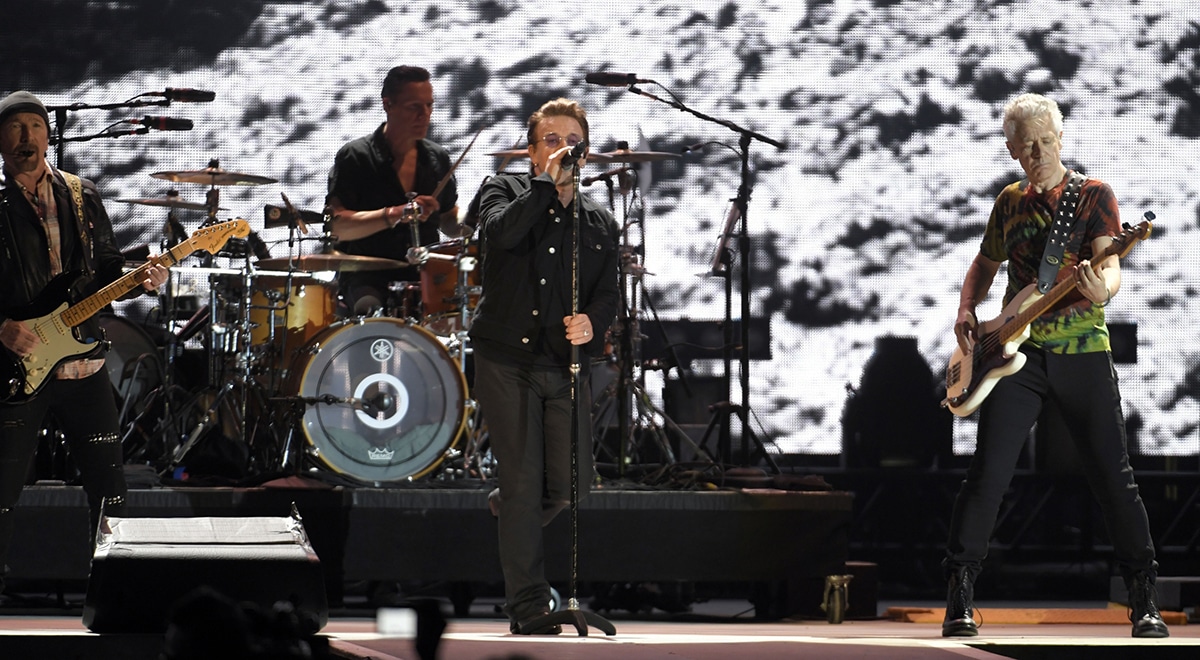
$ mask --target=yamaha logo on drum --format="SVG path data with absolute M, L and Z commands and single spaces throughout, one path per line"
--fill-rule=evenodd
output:
M 394 351 L 392 343 L 389 339 L 380 338 L 374 341 L 371 346 L 370 351 L 371 356 L 376 360 L 380 362 L 386 362 L 392 358 Z
M 394 455 L 394 451 L 384 447 L 373 447 L 368 452 L 368 458 L 372 461 L 390 461 Z

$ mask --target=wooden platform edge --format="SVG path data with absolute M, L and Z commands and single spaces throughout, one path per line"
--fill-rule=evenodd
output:
M 1110 603 L 1109 608 L 999 608 L 977 607 L 978 617 L 988 624 L 1093 624 L 1112 625 L 1129 623 L 1127 608 L 1123 604 Z M 893 621 L 924 624 L 941 623 L 944 617 L 944 610 L 921 607 L 890 607 L 885 611 L 884 618 Z M 1167 625 L 1187 625 L 1188 619 L 1184 612 L 1164 611 L 1160 613 Z

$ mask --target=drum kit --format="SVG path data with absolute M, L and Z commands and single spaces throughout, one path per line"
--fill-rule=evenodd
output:
M 487 476 L 491 469 L 481 451 L 483 426 L 468 391 L 469 328 L 481 294 L 478 244 L 462 237 L 410 250 L 403 260 L 345 254 L 334 249 L 326 216 L 322 235 L 308 238 L 303 216 L 284 196 L 286 208 L 267 213 L 266 228 L 288 226 L 288 257 L 273 257 L 254 231 L 245 241 L 231 240 L 219 253 L 199 255 L 200 265 L 181 264 L 172 268 L 172 283 L 181 277 L 208 278 L 208 303 L 180 316 L 173 284 L 160 293 L 166 347 L 160 353 L 146 331 L 118 316 L 103 321 L 110 341 L 109 370 L 121 401 L 127 455 L 156 465 L 163 474 L 177 473 L 214 430 L 247 446 L 250 473 L 299 472 L 309 457 L 318 469 L 331 471 L 358 483 L 380 484 L 405 482 L 438 472 L 438 477 Z M 187 238 L 176 210 L 206 211 L 205 226 L 217 222 L 221 187 L 275 184 L 274 178 L 226 170 L 215 160 L 202 170 L 157 172 L 150 176 L 176 184 L 206 185 L 204 202 L 188 200 L 172 188 L 164 197 L 117 200 L 167 210 L 166 243 L 172 245 Z M 415 267 L 420 279 L 390 284 L 392 302 L 371 317 L 348 316 L 338 297 L 338 274 Z M 193 389 L 182 388 L 175 361 L 186 344 L 202 346 L 206 358 L 205 377 L 192 379 Z M 633 164 L 678 157 L 674 154 L 621 150 L 589 156 L 592 162 Z M 294 254 L 304 242 L 320 242 L 316 251 Z M 525 150 L 490 154 L 503 158 L 528 157 Z

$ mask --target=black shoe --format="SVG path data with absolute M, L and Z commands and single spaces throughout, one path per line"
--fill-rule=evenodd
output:
M 1130 613 L 1130 619 L 1132 623 L 1132 637 L 1139 638 L 1164 638 L 1169 637 L 1169 630 L 1162 618 L 1156 604 L 1157 595 L 1154 577 L 1145 572 L 1137 572 L 1132 578 L 1129 585 Z
M 510 632 L 514 634 L 527 635 L 558 635 L 562 633 L 562 628 L 560 624 L 540 624 L 536 622 L 543 617 L 548 616 L 550 612 L 547 609 L 531 615 L 510 621 Z
M 973 603 L 973 590 L 974 574 L 967 567 L 957 567 L 952 570 L 948 579 L 947 606 L 942 628 L 942 637 L 973 637 L 978 635 L 978 625 L 974 618 Z

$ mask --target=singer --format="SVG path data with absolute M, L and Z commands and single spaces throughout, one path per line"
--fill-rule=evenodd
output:
M 618 295 L 618 228 L 610 213 L 586 196 L 580 195 L 579 314 L 571 316 L 573 206 L 575 200 L 574 169 L 585 164 L 588 126 L 585 110 L 575 102 L 559 98 L 543 105 L 527 120 L 531 173 L 493 177 L 480 192 L 480 212 L 484 259 L 483 292 L 470 333 L 475 349 L 475 395 L 488 426 L 491 446 L 498 463 L 499 487 L 489 495 L 489 506 L 498 518 L 499 548 L 511 632 L 519 634 L 560 634 L 560 625 L 531 630 L 527 624 L 549 611 L 550 589 L 544 573 L 543 527 L 569 504 L 571 481 L 571 345 L 578 345 L 588 357 L 603 353 L 605 333 L 615 318 Z M 587 358 L 583 361 L 579 425 L 580 496 L 585 495 L 592 475 L 591 401 Z M 576 160 L 569 168 L 563 160 Z
M 87 295 L 122 276 L 124 262 L 95 184 L 53 167 L 45 159 L 49 141 L 49 117 L 40 99 L 26 91 L 17 91 L 0 101 L 0 152 L 3 158 L 2 198 L 0 202 L 0 345 L 0 361 L 37 352 L 43 341 L 22 320 L 44 315 L 22 313 L 33 303 L 46 300 L 50 279 L 69 270 L 86 274 L 71 287 L 74 294 Z M 102 505 L 109 515 L 122 515 L 126 491 L 118 415 L 110 379 L 102 355 L 63 362 L 39 394 L 23 402 L 0 406 L 0 592 L 3 588 L 5 561 L 14 529 L 14 508 L 21 493 L 46 417 L 52 417 L 63 434 L 82 478 L 91 513 L 91 532 L 95 531 Z M 155 266 L 129 297 L 158 288 L 167 278 L 167 269 Z M 104 336 L 94 316 L 79 327 L 82 337 L 98 342 Z M 52 309 L 67 300 L 49 300 Z
M 450 236 L 458 236 L 456 182 L 452 179 L 436 199 L 431 194 L 452 167 L 448 150 L 427 139 L 434 103 L 434 94 L 429 72 L 421 67 L 397 66 L 387 72 L 380 99 L 386 120 L 371 134 L 351 141 L 338 150 L 329 176 L 327 204 L 333 215 L 331 230 L 340 240 L 334 247 L 349 254 L 404 260 L 414 240 L 405 209 L 410 191 L 416 193 L 415 204 L 419 207 L 418 228 L 419 246 L 439 242 L 439 227 Z M 340 275 L 341 295 L 352 315 L 369 315 L 384 306 L 389 282 L 419 280 L 415 266 L 393 270 L 347 273 Z M 437 222 L 427 222 L 436 216 Z

